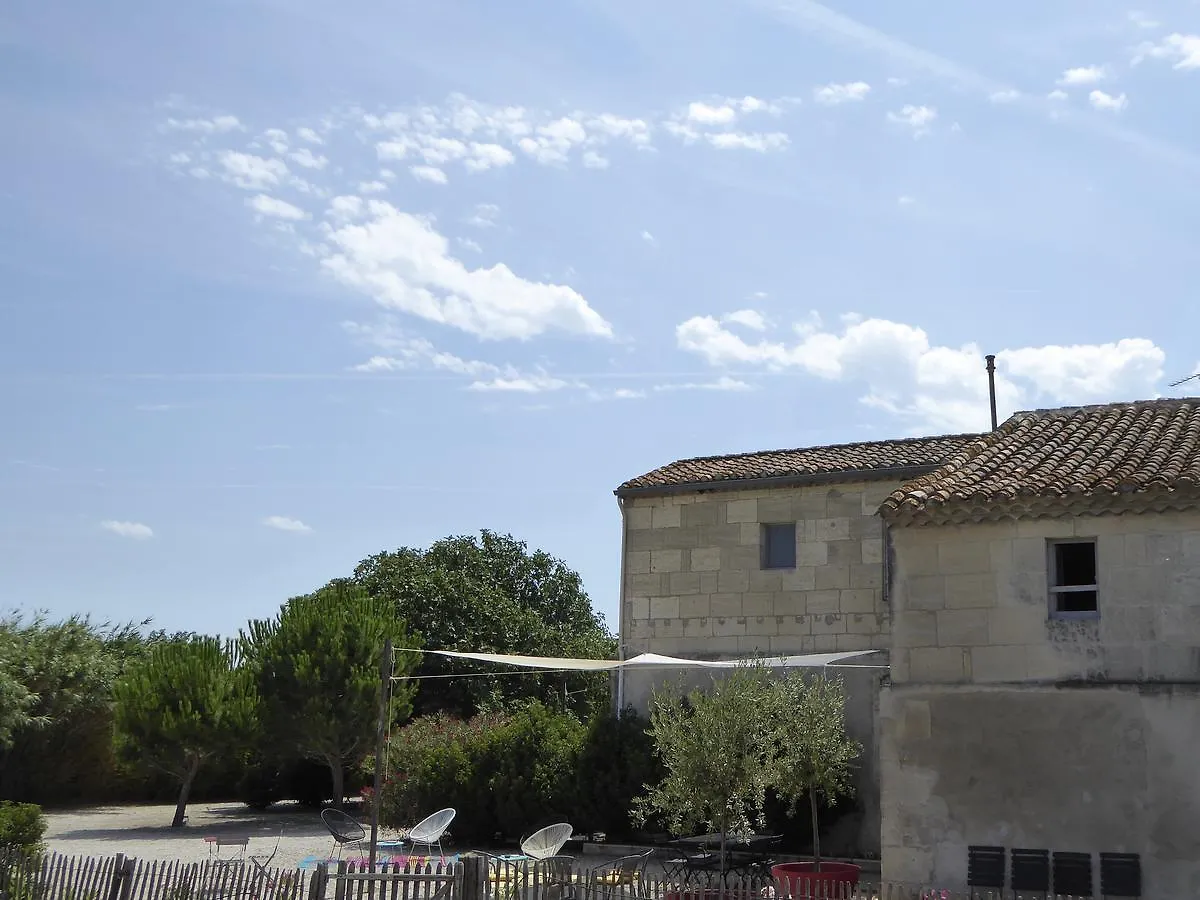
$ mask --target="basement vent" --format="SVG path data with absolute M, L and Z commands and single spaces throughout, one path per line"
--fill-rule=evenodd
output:
M 1054 893 L 1061 895 L 1069 895 L 1091 897 L 1093 892 L 1092 865 L 1091 854 L 1078 852 L 1057 852 L 1053 853 L 1053 877 Z
M 1142 882 L 1140 858 L 1137 854 L 1115 853 L 1100 853 L 1100 874 L 1101 894 L 1106 897 L 1139 898 L 1142 893 Z
M 1004 887 L 1006 854 L 1005 848 L 992 846 L 968 846 L 968 854 L 967 883 L 969 887 L 994 888 L 1000 889 Z
M 1011 854 L 1011 866 L 1010 889 L 1016 891 L 1031 891 L 1048 892 L 1050 887 L 1049 851 L 1042 849 L 1012 849 Z

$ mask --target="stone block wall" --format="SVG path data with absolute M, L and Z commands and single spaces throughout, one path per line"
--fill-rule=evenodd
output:
M 892 632 L 891 677 L 893 684 L 971 683 L 986 684 L 1067 680 L 1168 681 L 1200 679 L 1200 512 L 1041 519 L 953 526 L 902 526 L 891 530 L 894 560 L 891 589 Z M 1061 619 L 1050 616 L 1048 541 L 1066 538 L 1096 539 L 1098 616 L 1088 619 Z
M 620 638 L 631 650 L 696 655 L 824 652 L 886 648 L 890 622 L 884 598 L 884 534 L 876 511 L 883 498 L 898 485 L 888 481 L 747 491 L 712 491 L 625 500 L 625 576 Z M 796 522 L 796 568 L 761 569 L 762 524 Z

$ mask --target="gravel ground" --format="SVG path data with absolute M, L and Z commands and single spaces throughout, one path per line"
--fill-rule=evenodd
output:
M 201 862 L 209 858 L 210 845 L 204 841 L 205 836 L 249 835 L 248 854 L 267 857 L 274 849 L 281 826 L 283 833 L 273 867 L 294 867 L 307 857 L 329 855 L 334 843 L 316 812 L 291 804 L 279 804 L 265 811 L 253 811 L 241 804 L 195 804 L 188 807 L 188 823 L 178 830 L 170 827 L 174 805 L 96 807 L 47 813 L 48 826 L 46 841 L 49 850 L 68 855 L 111 856 L 121 852 L 128 857 L 151 859 L 177 859 L 187 862 Z

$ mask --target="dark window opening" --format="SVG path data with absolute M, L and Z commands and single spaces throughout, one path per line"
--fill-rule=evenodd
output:
M 761 565 L 763 569 L 786 568 L 796 568 L 796 523 L 779 523 L 777 524 L 766 524 L 762 526 Z
M 1096 543 L 1092 541 L 1074 541 L 1070 542 L 1056 542 L 1051 545 L 1052 580 L 1051 584 L 1052 610 L 1058 613 L 1095 613 L 1098 608 Z

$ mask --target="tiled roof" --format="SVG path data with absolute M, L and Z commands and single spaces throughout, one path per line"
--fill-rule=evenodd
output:
M 1183 398 L 1023 412 L 1015 414 L 992 433 L 979 437 L 939 470 L 909 482 L 884 501 L 880 514 L 896 522 L 961 522 L 1007 515 L 1060 515 L 1068 511 L 1123 509 L 1135 503 L 1145 508 L 1172 508 L 1185 501 L 1194 507 L 1200 490 L 1200 398 Z
M 733 482 L 825 476 L 868 477 L 907 477 L 940 466 L 978 436 L 973 434 L 935 437 L 891 440 L 685 459 L 668 464 L 624 483 L 617 490 L 618 494 L 673 488 L 716 489 L 733 486 Z

